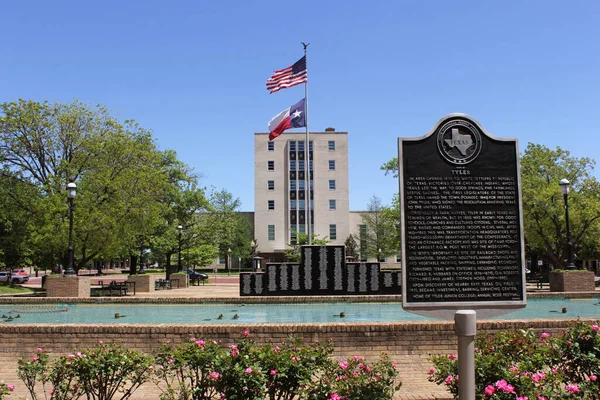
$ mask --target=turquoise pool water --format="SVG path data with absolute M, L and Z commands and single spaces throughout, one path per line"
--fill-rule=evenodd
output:
M 424 321 L 433 319 L 402 311 L 401 303 L 306 303 L 302 304 L 250 304 L 246 305 L 210 304 L 178 304 L 161 305 L 151 304 L 80 304 L 34 305 L 0 305 L 0 315 L 5 324 L 38 324 L 42 323 L 61 324 L 205 324 L 258 323 L 381 322 Z M 600 318 L 600 299 L 571 299 L 554 298 L 550 299 L 529 299 L 527 307 L 494 319 L 539 319 L 562 318 Z M 345 314 L 344 318 L 339 317 L 341 312 Z M 121 318 L 115 318 L 116 313 L 120 314 Z M 564 306 L 567 310 L 566 314 L 562 312 Z

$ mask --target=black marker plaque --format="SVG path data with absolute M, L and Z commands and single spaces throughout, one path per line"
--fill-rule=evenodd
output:
M 523 268 L 523 249 L 517 140 L 513 139 L 500 139 L 487 134 L 475 120 L 463 114 L 455 114 L 444 117 L 426 136 L 416 138 L 399 138 L 399 159 L 403 261 L 403 307 L 409 310 L 447 309 L 516 308 L 523 307 L 526 301 Z

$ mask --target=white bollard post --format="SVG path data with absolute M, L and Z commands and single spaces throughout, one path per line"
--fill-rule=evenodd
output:
M 459 379 L 458 388 L 459 400 L 475 400 L 475 371 L 474 348 L 474 338 L 476 334 L 476 312 L 473 310 L 458 310 L 455 314 L 455 333 L 458 337 L 458 359 Z

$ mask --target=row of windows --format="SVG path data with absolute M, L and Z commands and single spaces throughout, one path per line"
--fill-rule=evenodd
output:
M 328 162 L 328 166 L 329 170 L 335 170 L 336 168 L 336 164 L 335 160 L 329 160 Z M 300 171 L 304 171 L 305 169 L 305 165 L 304 160 L 298 160 L 298 170 Z M 270 171 L 274 171 L 274 160 L 268 160 L 268 170 Z M 296 160 L 290 160 L 290 170 L 295 172 L 296 168 Z M 312 159 L 309 163 L 309 169 L 313 171 L 313 162 Z
M 300 190 L 304 190 L 306 187 L 305 181 L 300 181 L 292 180 L 294 181 L 290 181 L 290 190 L 297 190 L 298 185 Z M 267 189 L 270 190 L 275 190 L 275 181 L 267 181 Z M 330 179 L 329 182 L 329 190 L 335 190 L 335 179 Z M 311 190 L 313 188 L 312 181 L 310 181 L 310 186 Z M 297 185 L 296 186 L 296 181 L 300 183 Z
M 296 166 L 298 167 L 297 170 L 302 171 L 306 170 L 305 169 L 305 160 L 298 160 L 298 163 L 296 163 L 296 160 L 290 160 L 289 163 L 289 169 L 290 171 L 294 171 L 296 170 Z M 309 162 L 309 170 L 313 171 L 313 162 L 311 159 Z
M 303 224 L 297 225 L 293 224 L 295 225 L 291 225 L 291 237 L 294 241 L 296 237 L 295 232 L 305 233 L 305 225 Z M 337 240 L 337 229 L 336 224 L 329 224 L 329 240 Z M 275 225 L 268 225 L 268 241 L 275 241 Z M 315 227 L 312 224 L 311 227 Z M 314 229 L 311 230 L 314 232 Z
M 304 141 L 290 141 L 289 144 L 289 150 L 292 151 L 296 151 L 296 149 L 301 152 L 304 151 Z M 328 141 L 328 150 L 330 151 L 334 151 L 336 147 L 335 145 L 335 141 L 331 140 L 332 141 Z M 268 151 L 274 151 L 274 144 L 276 144 L 272 141 L 268 141 Z M 313 142 L 310 142 L 309 147 L 309 151 L 313 151 Z
M 305 200 L 298 200 L 292 199 L 294 200 L 290 200 L 290 209 L 293 210 L 299 209 L 300 210 L 305 210 Z M 329 210 L 336 210 L 336 200 L 334 199 L 330 199 L 329 202 Z M 268 200 L 268 210 L 275 210 L 275 200 Z M 313 206 L 314 208 L 314 204 L 315 203 L 311 204 L 311 210 Z

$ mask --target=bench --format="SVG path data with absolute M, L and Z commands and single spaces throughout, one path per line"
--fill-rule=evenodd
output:
M 537 289 L 543 289 L 543 285 L 544 283 L 549 284 L 549 272 L 543 272 L 539 273 L 531 273 L 527 274 L 527 278 L 526 278 L 528 283 L 536 283 L 537 285 Z
M 91 290 L 90 295 L 103 296 L 127 296 L 128 292 L 130 293 L 131 289 L 133 289 L 133 295 L 137 294 L 136 293 L 135 286 L 135 282 L 131 282 L 127 281 L 121 282 L 112 281 L 109 283 L 104 283 L 104 281 L 97 281 L 97 286 L 90 289 Z
M 179 288 L 179 280 L 163 279 L 159 279 L 155 281 L 155 290 L 169 290 L 175 287 L 175 288 Z

